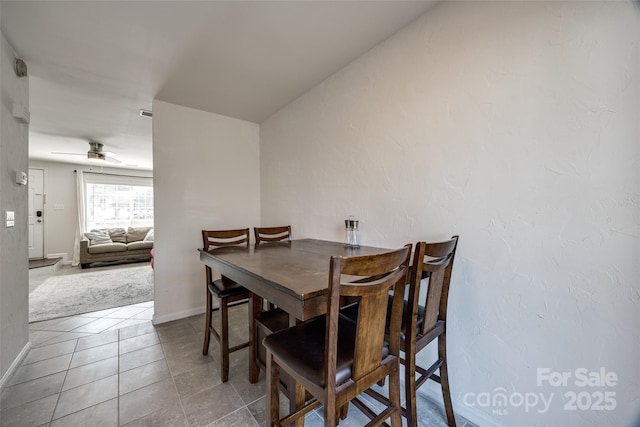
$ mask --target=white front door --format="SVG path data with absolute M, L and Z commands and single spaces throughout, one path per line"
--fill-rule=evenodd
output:
M 44 258 L 44 170 L 40 169 L 29 169 L 28 186 L 28 237 L 29 259 L 35 259 Z

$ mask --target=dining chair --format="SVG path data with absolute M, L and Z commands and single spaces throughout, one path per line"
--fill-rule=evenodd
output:
M 419 242 L 416 246 L 409 283 L 408 309 L 405 315 L 404 328 L 407 333 L 401 335 L 402 339 L 401 343 L 405 356 L 405 389 L 407 400 L 406 414 L 408 425 L 418 425 L 416 398 L 416 392 L 429 378 L 440 384 L 448 423 L 452 427 L 456 425 L 451 398 L 447 360 L 447 308 L 453 263 L 458 245 L 458 235 L 446 241 L 435 243 Z M 438 358 L 426 370 L 416 364 L 416 355 L 437 337 L 438 341 Z M 424 279 L 428 279 L 427 290 L 420 298 L 420 287 Z M 439 370 L 440 375 L 435 374 Z M 416 379 L 417 374 L 421 375 Z
M 229 354 L 249 346 L 249 341 L 230 347 L 229 342 L 229 320 L 228 311 L 229 307 L 247 302 L 249 295 L 249 291 L 234 281 L 224 276 L 216 280 L 212 280 L 212 269 L 206 265 L 206 307 L 205 334 L 202 354 L 207 356 L 211 334 L 218 341 L 220 349 L 221 375 L 222 382 L 227 382 L 229 374 Z M 250 233 L 249 228 L 230 230 L 202 230 L 203 247 L 205 251 L 221 247 L 244 245 L 249 249 L 250 239 Z M 213 323 L 213 312 L 220 310 L 220 331 L 215 330 Z M 214 295 L 218 302 L 218 307 L 213 307 L 213 299 Z
M 256 245 L 262 242 L 271 242 L 287 240 L 291 240 L 292 236 L 291 229 L 291 225 L 286 226 L 270 227 L 254 227 L 254 231 L 255 243 Z
M 258 245 L 263 242 L 276 242 L 286 240 L 291 241 L 292 237 L 292 230 L 290 225 L 285 226 L 267 227 L 254 227 L 254 232 L 255 244 Z M 280 312 L 273 312 L 271 315 L 276 323 L 280 323 L 277 319 L 284 315 Z M 262 327 L 264 331 L 269 328 L 265 328 L 258 316 L 256 316 L 256 320 L 258 328 Z M 267 309 L 270 311 L 274 310 L 275 306 L 271 303 L 267 303 Z
M 294 326 L 267 336 L 263 341 L 266 350 L 268 426 L 288 425 L 323 404 L 325 426 L 335 426 L 343 408 L 351 401 L 360 401 L 359 408 L 366 407 L 357 395 L 389 376 L 389 395 L 385 402 L 385 409 L 377 414 L 367 407 L 367 415 L 374 418 L 367 426 L 377 425 L 391 416 L 391 426 L 401 427 L 399 356 L 400 352 L 399 345 L 404 290 L 406 282 L 411 244 L 403 248 L 385 253 L 344 258 L 335 256 L 330 258 L 327 304 L 327 314 L 300 323 Z M 280 419 L 279 396 L 279 378 L 282 370 L 296 380 L 296 395 L 303 396 L 305 391 L 313 396 L 292 413 Z M 355 321 L 340 313 L 340 302 L 342 297 L 358 298 L 358 311 Z M 391 307 L 390 339 L 385 339 L 385 316 L 380 316 L 379 307 L 386 306 L 388 295 L 392 288 L 396 296 Z
M 403 412 L 407 419 L 409 426 L 417 426 L 417 412 L 416 391 L 429 379 L 440 382 L 448 424 L 452 427 L 456 426 L 450 392 L 446 348 L 446 326 L 448 298 L 452 271 L 459 237 L 457 235 L 446 241 L 434 243 L 420 242 L 416 244 L 409 282 L 409 291 L 404 318 L 404 332 L 401 336 L 401 347 L 404 351 L 406 406 Z M 438 343 L 438 357 L 429 368 L 425 369 L 416 364 L 416 355 L 437 337 Z M 428 280 L 427 289 L 420 298 L 420 290 L 424 279 Z M 439 375 L 435 374 L 439 370 Z
M 265 367 L 265 352 L 264 348 L 261 344 L 263 338 L 272 333 L 287 327 L 289 322 L 289 315 L 269 302 L 263 300 L 263 305 L 266 304 L 266 307 L 262 307 L 254 314 L 255 324 L 255 334 L 254 339 L 257 344 L 256 349 L 257 354 L 254 356 L 259 366 Z M 276 242 L 286 240 L 291 240 L 292 236 L 291 225 L 286 226 L 266 227 L 254 227 L 255 244 L 270 242 Z M 282 385 L 286 385 L 286 380 Z
M 446 349 L 446 323 L 448 296 L 452 270 L 459 236 L 453 236 L 450 240 L 434 243 L 418 242 L 415 247 L 412 266 L 409 273 L 409 293 L 403 305 L 403 320 L 400 346 L 405 358 L 400 360 L 405 367 L 405 382 L 406 408 L 402 408 L 402 413 L 407 419 L 407 426 L 417 426 L 417 413 L 416 392 L 429 378 L 441 384 L 443 398 L 448 424 L 452 427 L 456 426 L 450 394 Z M 416 355 L 438 337 L 438 358 L 428 369 L 416 365 Z M 340 313 L 354 320 L 357 312 L 354 305 L 345 307 Z M 424 279 L 428 279 L 426 292 L 419 292 Z M 380 395 L 372 390 L 367 390 L 368 394 L 377 399 Z M 395 300 L 391 294 L 388 299 L 389 308 Z M 387 325 L 390 325 L 391 318 L 387 318 Z M 439 369 L 440 376 L 434 373 Z

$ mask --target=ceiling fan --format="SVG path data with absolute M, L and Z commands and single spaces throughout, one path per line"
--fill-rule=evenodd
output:
M 99 142 L 89 141 L 90 150 L 86 153 L 87 159 L 91 161 L 104 161 L 115 164 L 123 163 L 114 157 L 117 154 L 112 152 L 107 151 L 103 151 L 104 145 Z M 52 154 L 71 155 L 80 155 L 84 156 L 85 154 L 81 153 L 52 152 Z

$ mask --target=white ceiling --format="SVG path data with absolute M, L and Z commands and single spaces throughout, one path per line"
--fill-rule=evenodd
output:
M 259 123 L 427 11 L 437 1 L 94 1 L 1 1 L 1 31 L 28 66 L 30 90 L 30 159 L 85 163 L 89 140 L 103 142 L 105 150 L 115 152 L 123 168 L 152 169 L 151 120 L 137 115 L 141 108 L 150 109 L 154 98 L 181 105 Z M 80 155 L 53 155 L 52 152 L 72 152 Z

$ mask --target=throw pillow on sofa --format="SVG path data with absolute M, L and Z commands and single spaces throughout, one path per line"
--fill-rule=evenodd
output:
M 85 237 L 90 240 L 90 245 L 94 245 L 103 244 L 113 243 L 108 232 L 100 230 L 93 230 L 90 232 L 85 233 Z
M 123 228 L 111 228 L 107 230 L 111 239 L 113 242 L 122 243 L 127 243 L 126 238 L 126 230 Z
M 129 227 L 126 235 L 127 243 L 129 243 L 143 240 L 149 231 L 153 227 Z
M 151 228 L 146 235 L 143 240 L 153 242 L 154 240 L 154 230 L 155 229 Z

